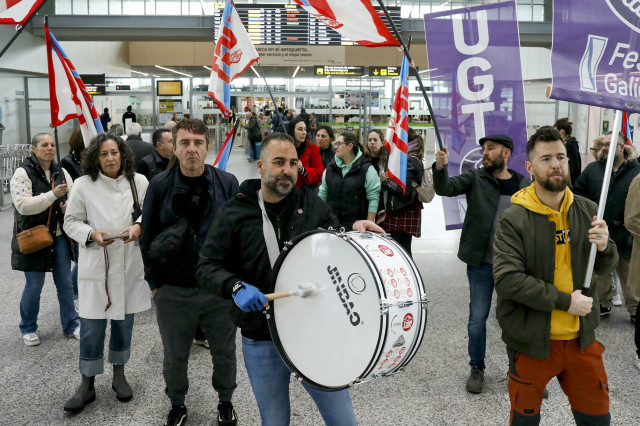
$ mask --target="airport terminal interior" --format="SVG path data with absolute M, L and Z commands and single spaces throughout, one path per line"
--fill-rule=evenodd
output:
M 0 412 L 6 424 L 67 425 L 161 425 L 170 406 L 162 374 L 163 348 L 154 309 L 136 315 L 131 356 L 126 370 L 135 395 L 129 403 L 118 402 L 111 389 L 111 365 L 96 380 L 97 400 L 76 416 L 64 412 L 62 407 L 78 385 L 78 341 L 64 337 L 59 329 L 58 304 L 51 274 L 47 276 L 40 304 L 40 346 L 24 346 L 18 329 L 24 274 L 10 268 L 11 240 L 14 223 L 9 180 L 28 152 L 31 138 L 42 131 L 53 135 L 43 20 L 47 16 L 48 26 L 83 79 L 99 114 L 108 109 L 111 115 L 108 132 L 125 135 L 125 113 L 130 106 L 142 128 L 142 140 L 151 143 L 151 134 L 171 120 L 196 117 L 210 128 L 212 144 L 205 163 L 212 164 L 233 126 L 207 94 L 224 2 L 205 0 L 47 0 L 0 59 L 0 281 Z M 464 390 L 468 373 L 467 326 L 469 291 L 465 264 L 457 258 L 460 230 L 446 230 L 441 196 L 437 196 L 422 209 L 421 237 L 413 240 L 413 258 L 425 285 L 428 312 L 423 342 L 411 362 L 397 374 L 352 386 L 351 391 L 356 416 L 360 425 L 500 425 L 509 423 L 508 360 L 495 313 L 495 297 L 487 324 L 486 388 L 478 396 Z M 231 103 L 244 125 L 243 110 L 256 112 L 263 136 L 270 133 L 272 113 L 279 107 L 299 115 L 302 108 L 338 133 L 354 132 L 363 145 L 370 129 L 386 130 L 398 84 L 402 51 L 395 47 L 366 48 L 353 43 L 309 17 L 295 1 L 235 0 L 235 4 L 261 59 L 231 83 Z M 550 99 L 545 94 L 551 79 L 552 0 L 516 0 L 528 136 L 566 116 L 572 123 L 584 167 L 594 161 L 592 140 L 612 129 L 614 110 Z M 596 337 L 605 347 L 604 362 L 609 379 L 612 425 L 640 424 L 639 371 L 634 365 L 634 327 L 623 307 L 614 307 L 611 317 L 602 321 Z M 382 0 L 405 41 L 411 40 L 410 51 L 430 100 L 440 102 L 437 70 L 429 68 L 423 14 L 499 2 L 495 0 Z M 205 348 L 193 345 L 189 366 L 189 424 L 215 424 L 217 397 L 211 386 L 211 356 Z M 409 126 L 425 139 L 424 167 L 432 167 L 437 148 L 434 120 L 415 77 L 409 77 Z M 260 416 L 243 361 L 239 331 L 237 335 L 238 385 L 233 401 L 240 425 L 259 425 Z M 570 406 L 556 379 L 551 382 L 541 410 L 543 426 L 574 424 Z M 317 408 L 298 381 L 291 380 L 291 425 L 323 424 Z M 254 163 L 247 161 L 249 146 L 246 129 L 239 129 L 226 169 L 241 181 L 260 177 Z M 69 153 L 68 139 L 79 121 L 74 118 L 55 128 L 60 158 Z M 17 30 L 11 25 L 0 25 L 0 45 L 7 43 Z M 639 126 L 640 115 L 631 114 L 629 124 Z

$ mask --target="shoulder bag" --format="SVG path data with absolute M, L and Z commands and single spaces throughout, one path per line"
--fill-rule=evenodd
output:
M 18 233 L 15 235 L 21 252 L 23 254 L 31 254 L 49 246 L 53 245 L 54 241 L 49 228 L 52 211 L 53 202 L 49 209 L 47 225 L 39 225 Z M 17 210 L 14 214 L 15 225 L 16 227 L 16 232 L 18 231 L 17 218 Z M 52 179 L 52 191 L 54 188 L 54 183 Z

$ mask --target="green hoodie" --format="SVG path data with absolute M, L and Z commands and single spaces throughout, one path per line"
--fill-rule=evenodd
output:
M 552 317 L 556 311 L 567 313 L 571 303 L 571 292 L 582 288 L 585 277 L 590 247 L 588 231 L 591 227 L 592 217 L 596 215 L 597 205 L 581 196 L 565 196 L 562 213 L 541 207 L 534 190 L 534 185 L 521 192 L 515 193 L 512 205 L 503 213 L 496 230 L 494 244 L 494 263 L 493 267 L 497 300 L 496 315 L 502 331 L 502 339 L 511 349 L 539 359 L 548 359 L 552 329 Z M 593 310 L 584 317 L 579 317 L 578 335 L 582 350 L 595 341 L 595 329 L 599 322 L 599 304 L 593 277 L 590 296 L 594 297 Z M 618 258 L 615 243 L 609 238 L 607 249 L 597 253 L 594 272 L 598 274 L 606 274 L 615 268 Z M 566 232 L 564 223 L 571 226 L 570 243 L 560 250 L 556 239 L 557 231 Z M 568 334 L 566 327 L 568 322 L 554 320 L 554 339 Z M 572 288 L 568 288 L 567 272 L 562 272 L 564 279 L 557 279 L 557 264 L 570 271 Z M 562 280 L 559 285 L 554 284 Z

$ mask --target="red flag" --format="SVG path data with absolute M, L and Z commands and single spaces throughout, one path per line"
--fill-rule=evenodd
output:
M 406 190 L 407 160 L 408 142 L 408 108 L 409 92 L 408 85 L 409 61 L 405 55 L 403 59 L 400 74 L 400 85 L 396 92 L 393 106 L 393 110 L 390 117 L 385 140 L 385 146 L 389 152 L 389 156 L 387 166 L 387 171 L 389 178 L 401 187 L 404 194 Z
M 295 0 L 296 3 L 303 7 L 310 14 L 345 37 L 361 45 L 369 47 L 388 46 L 400 46 L 400 44 L 389 31 L 374 8 L 369 0 Z
M 16 24 L 23 25 L 45 0 L 0 0 L 0 24 Z
M 259 56 L 235 8 L 232 0 L 227 0 L 223 14 L 215 50 L 208 91 L 208 95 L 211 96 L 221 111 L 224 117 L 229 117 L 230 113 L 230 83 L 258 60 Z
M 92 138 L 103 131 L 99 115 L 88 92 L 77 71 L 51 32 L 44 26 L 47 52 L 49 85 L 51 108 L 51 126 L 56 127 L 71 119 L 75 118 L 79 120 L 85 146 L 87 146 Z

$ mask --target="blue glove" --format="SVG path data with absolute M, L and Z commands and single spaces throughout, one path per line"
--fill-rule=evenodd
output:
M 246 312 L 253 311 L 261 311 L 267 302 L 267 300 L 263 293 L 261 293 L 259 289 L 247 283 L 238 281 L 234 286 L 232 292 L 232 296 L 237 306 L 242 310 Z

